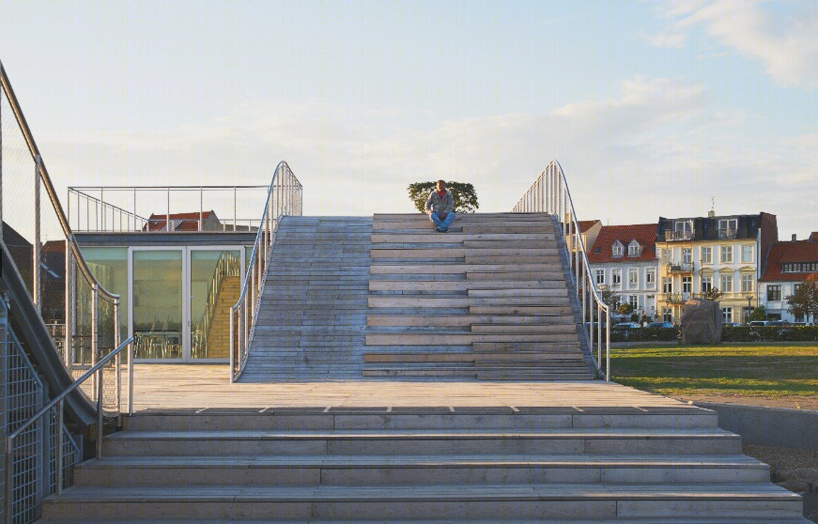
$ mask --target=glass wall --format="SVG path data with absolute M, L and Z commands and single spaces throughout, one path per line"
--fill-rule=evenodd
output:
M 195 359 L 202 358 L 219 358 L 224 359 L 229 357 L 229 310 L 238 300 L 241 281 L 241 251 L 237 250 L 190 250 L 190 261 L 191 296 L 190 300 L 191 326 L 191 357 Z
M 128 247 L 82 247 L 81 251 L 91 272 L 105 289 L 120 296 L 119 320 L 120 324 L 120 340 L 127 338 L 128 328 L 129 287 L 128 282 Z M 74 363 L 90 363 L 90 288 L 75 268 L 75 277 L 78 308 L 76 312 L 76 331 L 73 337 Z M 102 324 L 99 334 L 110 337 L 113 333 L 113 309 L 107 301 L 99 300 L 98 311 Z M 99 341 L 100 357 L 105 355 L 115 347 L 114 339 L 107 339 L 103 336 Z
M 182 320 L 183 250 L 133 250 L 133 332 L 136 343 L 136 359 L 182 359 Z

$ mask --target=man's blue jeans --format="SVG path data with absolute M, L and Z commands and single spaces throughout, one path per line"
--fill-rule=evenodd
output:
M 448 229 L 455 219 L 455 213 L 453 212 L 447 213 L 445 219 L 441 220 L 440 213 L 434 213 L 434 212 L 430 214 L 430 218 L 437 228 L 444 231 Z

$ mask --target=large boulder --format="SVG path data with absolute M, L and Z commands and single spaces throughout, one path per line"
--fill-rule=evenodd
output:
M 717 302 L 701 299 L 690 299 L 685 304 L 681 319 L 681 344 L 720 344 L 722 325 L 722 313 Z

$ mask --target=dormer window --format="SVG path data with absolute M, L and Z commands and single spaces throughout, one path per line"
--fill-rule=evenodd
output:
M 628 249 L 628 256 L 631 257 L 637 257 L 640 255 L 641 249 L 641 245 L 635 240 L 634 240 L 629 244 Z
M 731 238 L 735 238 L 737 231 L 737 219 L 733 218 L 733 219 L 719 219 L 718 235 L 720 239 Z
M 622 257 L 624 253 L 624 247 L 623 245 L 620 241 L 616 240 L 612 247 L 612 256 L 615 257 Z

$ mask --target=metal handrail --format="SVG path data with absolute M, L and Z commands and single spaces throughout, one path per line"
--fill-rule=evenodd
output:
M 120 296 L 108 291 L 98 282 L 87 265 L 80 251 L 65 214 L 60 203 L 44 162 L 17 100 L 5 70 L 0 61 L 0 81 L 8 97 L 11 109 L 14 113 L 30 152 L 37 165 L 37 170 L 57 216 L 64 234 L 69 243 L 71 252 L 75 257 L 82 273 L 90 285 L 95 286 L 98 292 L 102 294 L 103 298 L 113 301 L 119 302 Z M 34 212 L 38 212 L 39 207 L 38 202 Z
M 593 310 L 595 305 L 598 320 L 605 312 L 605 337 L 604 346 L 606 361 L 604 372 L 602 368 L 603 334 L 603 324 L 597 321 L 597 358 L 593 356 L 594 336 L 593 322 L 589 328 L 589 352 L 599 374 L 605 377 L 606 382 L 611 380 L 610 353 L 610 323 L 611 306 L 602 300 L 601 293 L 592 275 L 584 241 L 582 237 L 573 201 L 564 172 L 557 161 L 553 160 L 546 168 L 513 208 L 511 212 L 543 212 L 556 215 L 562 230 L 562 237 L 573 266 L 572 278 L 578 300 L 581 299 L 582 325 L 585 330 L 586 314 L 593 320 Z
M 266 267 L 276 233 L 282 217 L 286 215 L 301 215 L 302 206 L 300 201 L 302 186 L 285 161 L 280 161 L 275 170 L 269 188 L 267 197 L 251 255 L 251 258 L 237 303 L 230 310 L 230 381 L 234 382 L 243 372 L 259 309 L 259 299 L 266 277 Z M 295 192 L 299 197 L 296 209 L 293 209 L 295 202 Z
M 233 223 L 232 231 L 236 231 L 239 224 L 251 230 L 256 220 L 236 217 L 238 191 L 266 189 L 267 185 L 223 185 L 213 186 L 191 185 L 175 186 L 159 185 L 125 186 L 115 185 L 113 186 L 68 186 L 68 204 L 67 209 L 71 211 L 71 197 L 76 196 L 77 208 L 75 230 L 80 231 L 136 231 L 161 232 L 170 230 L 170 223 L 168 218 L 171 214 L 171 193 L 199 193 L 199 230 L 201 230 L 204 213 L 204 193 L 232 191 L 233 199 L 233 210 L 232 217 L 222 221 L 221 231 L 231 231 L 228 227 L 228 221 Z M 167 194 L 167 202 L 166 215 L 159 215 L 160 218 L 149 219 L 136 214 L 136 195 L 143 192 L 161 192 Z M 123 192 L 133 193 L 132 211 L 103 201 L 103 195 L 112 193 L 119 194 Z M 83 203 L 85 203 L 86 219 L 86 229 L 81 228 Z M 91 209 L 89 203 L 94 205 L 93 216 L 97 223 L 95 228 L 91 227 Z M 111 211 L 112 228 L 107 228 L 108 209 Z M 116 212 L 120 213 L 119 228 L 116 227 Z M 126 217 L 126 229 L 122 227 L 122 214 Z M 92 191 L 100 193 L 98 198 L 87 193 Z M 163 224 L 161 228 L 150 227 L 157 223 Z M 68 213 L 69 221 L 72 215 Z
M 103 372 L 105 364 L 116 357 L 117 369 L 121 366 L 120 354 L 126 348 L 130 348 L 128 362 L 129 388 L 128 413 L 133 415 L 133 366 L 134 338 L 131 336 L 125 341 L 98 362 L 73 383 L 22 424 L 6 438 L 5 455 L 5 499 L 7 503 L 5 522 L 12 523 L 12 513 L 9 506 L 13 496 L 14 485 L 13 480 L 13 441 L 37 421 L 56 407 L 56 429 L 57 445 L 56 490 L 57 494 L 61 494 L 63 489 L 63 439 L 64 419 L 63 415 L 65 398 L 88 379 L 98 374 L 96 382 L 97 392 L 97 427 L 96 458 L 102 458 L 102 450 L 104 402 Z M 117 392 L 117 399 L 121 401 L 121 396 Z

